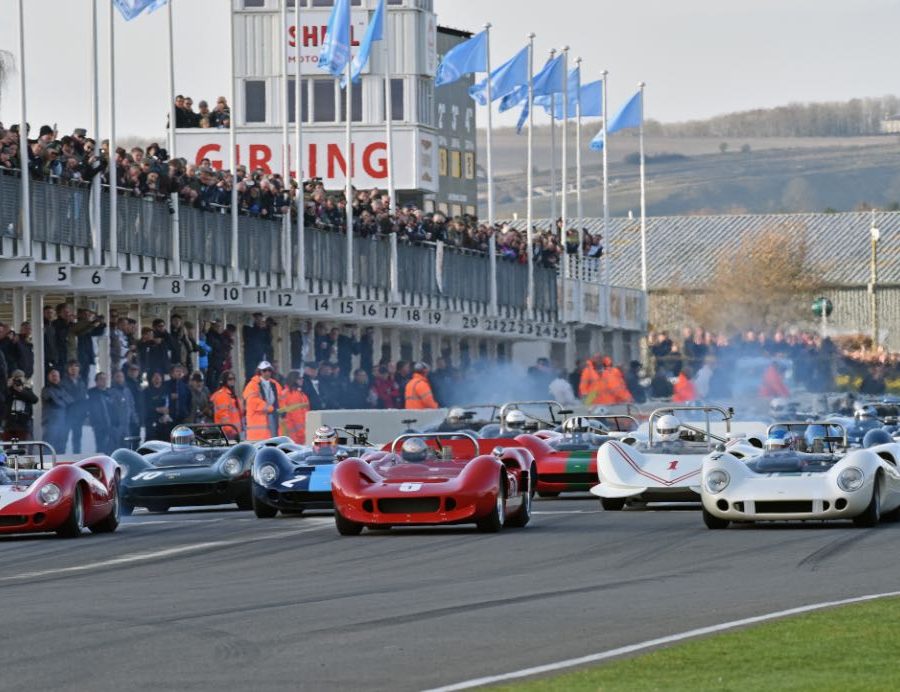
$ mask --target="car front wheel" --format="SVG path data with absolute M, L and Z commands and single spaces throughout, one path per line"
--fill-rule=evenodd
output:
M 872 497 L 866 509 L 859 515 L 853 518 L 853 521 L 856 526 L 864 528 L 871 528 L 877 526 L 881 519 L 880 494 L 880 484 L 877 476 L 872 487 Z
M 717 517 L 710 513 L 704 508 L 703 511 L 703 519 L 707 528 L 711 530 L 715 530 L 726 529 L 729 525 L 731 521 Z
M 336 508 L 334 514 L 336 527 L 340 535 L 345 536 L 355 536 L 359 535 L 364 527 L 363 524 L 350 520 L 342 516 Z

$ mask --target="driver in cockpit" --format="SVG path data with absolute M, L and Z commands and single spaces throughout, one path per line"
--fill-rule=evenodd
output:
M 314 455 L 321 456 L 334 456 L 337 450 L 337 432 L 329 426 L 323 425 L 316 429 L 312 446 Z
M 420 438 L 409 438 L 404 441 L 401 447 L 401 457 L 404 462 L 409 463 L 424 463 L 434 458 L 434 455 L 430 447 Z
M 500 437 L 513 438 L 525 432 L 526 418 L 525 414 L 519 410 L 514 410 L 507 413 L 500 430 Z
M 194 431 L 190 428 L 182 425 L 183 426 L 176 426 L 172 431 L 170 437 L 173 451 L 183 451 L 191 449 L 195 444 L 196 439 Z
M 775 453 L 788 451 L 792 451 L 795 446 L 795 440 L 792 432 L 784 429 L 776 429 L 769 433 L 765 442 L 764 447 L 766 453 Z

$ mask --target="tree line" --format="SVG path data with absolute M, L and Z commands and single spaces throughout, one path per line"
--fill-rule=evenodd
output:
M 856 98 L 845 102 L 795 103 L 768 109 L 757 109 L 720 115 L 708 119 L 666 124 L 651 120 L 646 123 L 647 134 L 674 137 L 820 137 L 876 135 L 880 133 L 880 124 L 883 119 L 900 114 L 900 99 L 896 95 L 870 98 Z

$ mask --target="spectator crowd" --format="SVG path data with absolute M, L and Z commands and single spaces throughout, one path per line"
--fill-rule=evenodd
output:
M 298 195 L 302 195 L 302 211 L 306 227 L 346 233 L 346 200 L 344 194 L 328 192 L 320 178 L 304 181 L 301 189 L 295 180 L 285 181 L 279 173 L 267 173 L 262 167 L 250 170 L 244 164 L 237 167 L 236 173 L 216 167 L 209 158 L 193 163 L 180 158 L 170 159 L 165 148 L 154 142 L 147 147 L 115 148 L 116 184 L 120 194 L 153 201 L 167 200 L 175 193 L 181 204 L 212 212 L 227 212 L 231 207 L 233 185 L 237 185 L 239 212 L 253 217 L 276 220 L 289 213 L 296 219 Z M 440 212 L 427 212 L 411 204 L 392 209 L 385 190 L 356 190 L 352 198 L 354 234 L 362 238 L 396 236 L 402 243 L 442 242 L 457 249 L 486 253 L 493 236 L 499 258 L 512 262 L 528 263 L 528 235 L 505 224 L 486 225 L 467 214 L 450 217 Z M 36 139 L 29 139 L 28 166 L 31 179 L 74 185 L 85 185 L 99 175 L 104 185 L 108 185 L 109 140 L 102 140 L 98 146 L 82 127 L 61 138 L 52 126 L 42 125 Z M 563 235 L 561 218 L 552 228 L 533 228 L 531 254 L 536 265 L 556 268 L 563 253 L 598 258 L 603 254 L 602 235 L 569 227 Z M 190 97 L 176 98 L 176 123 L 178 127 L 228 127 L 230 108 L 222 96 L 211 111 L 203 100 L 195 113 Z M 0 172 L 12 173 L 20 168 L 18 125 L 5 129 L 0 123 Z

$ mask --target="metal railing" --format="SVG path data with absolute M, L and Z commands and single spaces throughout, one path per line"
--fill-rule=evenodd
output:
M 444 245 L 440 257 L 436 243 L 411 244 L 400 242 L 397 249 L 397 272 L 400 292 L 486 303 L 490 300 L 490 258 L 485 253 Z M 87 248 L 92 246 L 89 184 L 67 183 L 53 179 L 31 181 L 32 211 L 32 237 L 36 241 Z M 161 258 L 172 257 L 172 211 L 168 201 L 122 191 L 117 198 L 117 244 L 119 252 Z M 180 256 L 183 261 L 224 266 L 231 264 L 231 217 L 227 207 L 205 210 L 179 205 Z M 238 266 L 242 271 L 283 273 L 285 266 L 282 244 L 282 222 L 241 215 L 238 227 Z M 305 230 L 306 278 L 342 283 L 346 280 L 346 235 L 339 231 L 313 227 Z M 359 286 L 390 290 L 392 240 L 387 236 L 354 239 L 354 280 Z M 502 307 L 524 309 L 527 299 L 527 266 L 497 258 L 498 304 Z M 21 237 L 21 187 L 18 172 L 0 175 L 0 236 Z M 535 309 L 555 312 L 557 304 L 557 270 L 535 265 Z M 104 251 L 110 248 L 109 193 L 101 193 L 101 241 Z M 294 260 L 297 256 L 297 235 L 292 224 L 290 245 Z

